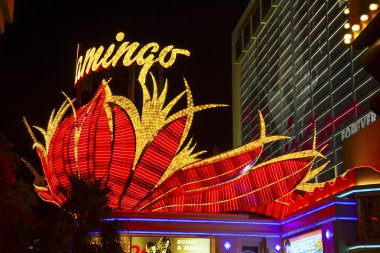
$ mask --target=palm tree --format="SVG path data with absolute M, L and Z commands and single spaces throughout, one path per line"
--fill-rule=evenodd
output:
M 61 229 L 65 231 L 66 246 L 71 253 L 84 252 L 102 252 L 106 253 L 111 252 L 123 252 L 120 242 L 120 237 L 118 233 L 116 224 L 101 222 L 101 219 L 108 216 L 111 210 L 108 206 L 109 199 L 107 197 L 110 191 L 109 188 L 102 187 L 101 180 L 95 180 L 92 182 L 87 182 L 81 179 L 74 177 L 70 179 L 71 189 L 70 193 L 62 187 L 58 190 L 67 198 L 66 202 L 62 205 L 61 222 Z M 99 241 L 95 242 L 92 232 L 100 230 Z
M 96 180 L 88 182 L 79 178 L 73 177 L 68 180 L 70 180 L 70 185 L 69 190 L 63 187 L 58 189 L 66 198 L 60 209 L 51 207 L 47 210 L 48 205 L 40 205 L 42 212 L 37 229 L 34 234 L 34 240 L 29 248 L 29 252 L 37 252 L 41 253 L 50 252 L 65 253 L 88 252 L 113 253 L 124 252 L 121 245 L 120 237 L 117 231 L 117 224 L 110 222 L 105 223 L 100 220 L 110 215 L 111 210 L 108 206 L 109 200 L 107 196 L 111 189 L 101 186 L 101 180 Z M 37 173 L 30 163 L 23 159 L 24 162 L 36 175 Z M 94 234 L 95 230 L 99 232 L 97 235 Z
M 37 201 L 35 196 L 32 192 L 31 186 L 25 183 L 21 180 L 16 180 L 16 173 L 20 163 L 20 158 L 12 151 L 13 147 L 12 143 L 0 132 L 0 238 L 1 252 L 23 252 L 30 242 L 30 237 L 36 225 L 35 217 L 33 216 L 31 208 L 36 205 Z

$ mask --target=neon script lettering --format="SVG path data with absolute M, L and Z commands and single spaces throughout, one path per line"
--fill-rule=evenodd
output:
M 317 136 L 317 149 L 327 144 L 328 146 L 322 153 L 326 154 L 328 152 L 331 141 L 333 137 L 334 131 L 340 127 L 344 122 L 353 117 L 355 117 L 355 109 L 359 112 L 362 110 L 360 105 L 355 101 L 354 101 L 346 107 L 339 111 L 335 117 L 330 113 L 325 115 L 322 125 L 318 128 L 322 130 Z M 285 144 L 284 149 L 285 152 L 289 152 L 291 150 L 296 150 L 298 146 L 302 149 L 311 148 L 312 146 L 312 140 L 307 136 L 310 136 L 316 123 L 315 118 L 312 118 L 307 125 L 305 132 L 305 134 L 300 136 L 300 140 L 299 143 L 295 137 L 290 145 Z M 289 117 L 288 124 L 290 120 L 293 125 L 293 119 Z M 288 125 L 288 130 L 290 133 L 290 130 Z
M 111 67 L 115 67 L 120 63 L 127 67 L 134 63 L 142 67 L 138 80 L 141 82 L 145 83 L 145 78 L 150 68 L 157 62 L 164 68 L 168 68 L 172 66 L 176 60 L 177 54 L 181 55 L 190 56 L 190 51 L 183 49 L 176 49 L 172 44 L 165 47 L 160 50 L 160 46 L 154 42 L 149 43 L 143 46 L 139 49 L 141 43 L 124 41 L 125 33 L 119 32 L 116 36 L 116 41 L 121 43 L 116 50 L 116 44 L 112 43 L 105 51 L 105 47 L 101 46 L 98 48 L 93 47 L 93 48 L 87 50 L 84 56 L 79 56 L 76 63 L 75 76 L 75 86 L 77 86 L 79 80 L 92 72 L 96 72 L 102 69 L 106 69 Z

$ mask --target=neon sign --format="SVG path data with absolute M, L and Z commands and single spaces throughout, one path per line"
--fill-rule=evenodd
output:
M 140 43 L 123 42 L 125 34 L 120 32 L 115 39 L 121 43 L 116 51 L 116 44 L 111 44 L 106 51 L 103 46 L 89 49 L 85 55 L 78 58 L 76 70 L 76 82 L 87 74 L 102 68 L 115 67 L 122 58 L 122 64 L 127 67 L 134 63 L 142 67 L 138 78 L 142 91 L 143 104 L 140 111 L 129 98 L 112 94 L 109 81 L 103 80 L 91 101 L 77 110 L 69 97 L 57 111 L 53 111 L 46 129 L 35 127 L 44 137 L 44 143 L 39 142 L 25 119 L 25 123 L 34 142 L 34 146 L 41 160 L 44 176 L 40 176 L 34 169 L 36 179 L 34 183 L 35 189 L 41 198 L 61 206 L 67 199 L 58 189 L 63 188 L 70 192 L 70 177 L 77 177 L 87 181 L 100 180 L 111 189 L 109 207 L 126 211 L 216 213 L 238 211 L 251 211 L 253 207 L 264 206 L 269 203 L 273 203 L 296 190 L 311 191 L 320 184 L 308 182 L 322 171 L 326 164 L 311 171 L 315 159 L 324 157 L 316 148 L 316 129 L 314 129 L 310 149 L 290 153 L 262 161 L 258 160 L 266 144 L 289 138 L 285 136 L 267 136 L 263 115 L 259 112 L 260 137 L 245 145 L 223 153 L 203 159 L 198 156 L 204 151 L 195 152 L 195 145 L 188 136 L 195 112 L 222 106 L 217 104 L 195 106 L 189 84 L 184 80 L 185 90 L 170 101 L 167 102 L 168 82 L 159 93 L 155 77 L 151 74 L 153 90 L 149 90 L 145 82 L 149 70 L 156 61 L 165 68 L 173 66 L 177 54 L 189 56 L 189 51 L 168 46 L 159 51 L 160 47 L 157 43 L 149 43 L 139 49 Z M 186 107 L 175 112 L 172 110 L 181 99 L 186 99 Z M 65 116 L 71 108 L 73 114 Z
M 203 160 L 198 157 L 202 152 L 193 152 L 195 148 L 191 141 L 186 141 L 195 112 L 221 105 L 207 105 L 195 106 L 189 86 L 185 80 L 186 90 L 168 103 L 165 102 L 167 87 L 159 94 L 154 76 L 152 76 L 153 84 L 153 94 L 151 94 L 144 83 L 140 83 L 143 93 L 144 104 L 141 113 L 131 101 L 124 97 L 112 94 L 108 82 L 104 81 L 91 101 L 81 108 L 75 110 L 72 100 L 68 99 L 57 112 L 52 114 L 46 130 L 36 127 L 45 136 L 45 145 L 39 142 L 25 121 L 41 160 L 45 174 L 43 178 L 36 173 L 35 190 L 45 200 L 55 203 L 60 206 L 65 202 L 65 197 L 58 191 L 59 187 L 70 188 L 69 178 L 74 176 L 89 180 L 102 178 L 111 189 L 109 207 L 129 211 L 214 213 L 241 210 L 249 211 L 253 206 L 262 205 L 280 198 L 299 187 L 305 189 L 313 186 L 308 183 L 322 168 L 310 171 L 315 158 L 323 156 L 316 149 L 316 141 L 312 145 L 312 149 L 290 153 L 259 163 L 257 161 L 265 144 L 287 138 L 283 136 L 267 136 L 263 116 L 259 113 L 261 131 L 259 139 L 240 147 Z M 187 108 L 171 113 L 172 109 L 181 97 L 187 94 Z M 70 108 L 74 112 L 67 117 L 63 117 Z M 240 173 L 248 164 L 249 168 Z
M 134 63 L 142 67 L 138 80 L 141 82 L 145 83 L 145 77 L 154 63 L 158 62 L 162 67 L 167 68 L 171 67 L 175 62 L 177 55 L 191 56 L 189 50 L 176 48 L 172 45 L 168 45 L 160 50 L 158 43 L 152 42 L 145 45 L 138 49 L 141 43 L 124 41 L 125 35 L 123 32 L 119 32 L 116 36 L 117 43 L 121 43 L 116 50 L 116 46 L 114 42 L 105 50 L 104 45 L 97 48 L 93 47 L 87 50 L 84 56 L 79 56 L 76 63 L 75 76 L 75 86 L 77 86 L 79 80 L 92 72 L 96 72 L 102 69 L 106 69 L 111 67 L 115 67 L 119 64 L 123 64 L 126 68 Z

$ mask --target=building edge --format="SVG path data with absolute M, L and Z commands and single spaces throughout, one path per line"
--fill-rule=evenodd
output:
M 258 6 L 260 0 L 253 0 L 255 1 L 250 1 L 248 5 L 245 9 L 242 15 L 234 29 L 231 36 L 231 48 L 232 56 L 231 60 L 232 72 L 232 104 L 233 134 L 233 147 L 237 147 L 242 145 L 241 126 L 241 113 L 240 82 L 240 72 L 241 65 L 237 58 L 236 47 L 237 44 L 240 39 L 241 40 L 243 27 L 249 20 L 252 9 Z

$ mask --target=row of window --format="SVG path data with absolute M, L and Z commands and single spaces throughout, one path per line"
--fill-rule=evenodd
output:
M 341 144 L 341 132 L 344 127 L 352 123 L 360 116 L 369 111 L 369 96 L 378 90 L 378 84 L 363 71 L 360 62 L 360 56 L 363 52 L 355 52 L 342 43 L 343 30 L 342 26 L 348 19 L 342 12 L 346 5 L 345 1 L 324 0 L 299 1 L 280 1 L 279 5 L 271 19 L 266 25 L 256 27 L 262 31 L 251 30 L 251 35 L 256 32 L 259 36 L 251 44 L 241 61 L 241 91 L 242 141 L 245 143 L 257 137 L 259 132 L 258 123 L 257 108 L 262 111 L 266 120 L 267 132 L 273 134 L 284 134 L 292 136 L 299 147 L 307 144 L 311 137 L 310 126 L 315 121 L 318 128 L 318 136 L 322 136 L 319 145 L 329 143 L 327 155 L 332 165 L 320 176 L 320 180 L 325 179 L 342 169 Z M 293 148 L 294 142 L 285 143 L 274 143 L 266 148 L 269 157 L 278 155 Z M 304 136 L 309 131 L 309 136 Z

